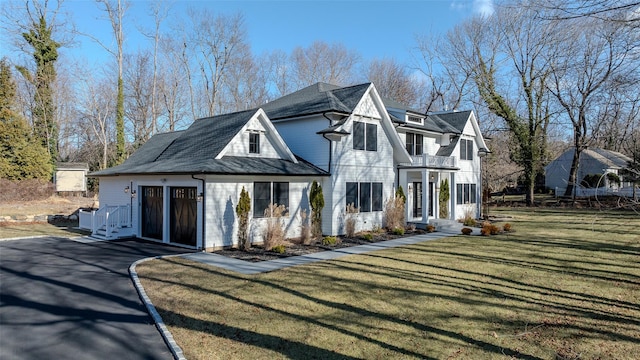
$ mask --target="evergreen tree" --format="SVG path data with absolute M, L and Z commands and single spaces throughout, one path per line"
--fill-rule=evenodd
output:
M 16 87 L 11 75 L 11 71 L 6 59 L 1 59 L 0 64 L 0 178 L 12 180 L 19 180 L 35 178 L 47 180 L 51 178 L 52 168 L 46 149 L 33 139 L 31 129 L 25 120 L 13 109 L 16 93 Z
M 55 64 L 58 58 L 58 48 L 62 45 L 52 39 L 52 28 L 47 22 L 45 16 L 41 15 L 38 22 L 33 24 L 33 28 L 21 35 L 34 50 L 33 55 L 36 65 L 35 75 L 31 73 L 26 67 L 17 67 L 20 72 L 34 87 L 34 101 L 32 110 L 34 134 L 38 142 L 47 149 L 51 164 L 54 165 L 58 158 L 58 128 L 55 116 L 55 106 L 53 96 L 53 85 L 56 79 Z
M 309 197 L 310 197 L 310 205 L 312 210 L 311 214 L 312 232 L 313 237 L 316 238 L 322 236 L 322 210 L 325 204 L 323 195 L 322 186 L 318 182 L 314 180 L 312 184 Z

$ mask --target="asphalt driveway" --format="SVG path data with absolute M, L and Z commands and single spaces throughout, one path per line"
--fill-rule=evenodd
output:
M 0 242 L 0 359 L 173 359 L 170 352 L 139 299 L 128 273 L 128 268 L 135 260 L 153 256 L 189 252 L 184 249 L 133 240 L 110 242 L 82 243 L 66 239 L 51 237 Z

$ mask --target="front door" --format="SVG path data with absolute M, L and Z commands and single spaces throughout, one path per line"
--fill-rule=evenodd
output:
M 170 212 L 170 242 L 193 246 L 197 246 L 197 200 L 197 187 L 171 187 Z
M 142 193 L 142 212 L 141 216 L 142 220 L 141 234 L 143 238 L 150 238 L 160 240 L 164 239 L 162 235 L 163 221 L 163 188 L 155 186 L 141 187 Z
M 414 182 L 413 185 L 413 218 L 422 218 L 422 182 Z

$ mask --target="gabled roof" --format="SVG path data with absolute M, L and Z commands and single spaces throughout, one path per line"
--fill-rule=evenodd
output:
M 369 87 L 370 83 L 363 84 L 345 87 L 340 87 L 335 85 L 324 83 L 317 83 L 277 99 L 266 104 L 262 107 L 271 120 L 330 112 L 335 112 L 349 114 L 353 111 L 358 103 Z
M 266 115 L 260 108 L 196 120 L 187 130 L 155 135 L 126 160 L 123 164 L 90 174 L 94 176 L 109 176 L 131 174 L 251 174 L 276 175 L 327 175 L 327 173 L 305 161 L 291 155 L 290 159 L 279 159 L 255 157 L 224 156 L 217 158 L 230 142 L 253 117 Z
M 445 112 L 429 114 L 429 117 L 433 118 L 435 121 L 442 122 L 446 124 L 456 130 L 455 134 L 456 133 L 462 133 L 472 112 L 473 111 L 469 110 L 464 111 L 457 111 Z
M 620 168 L 618 169 L 626 168 L 632 160 L 631 158 L 625 155 L 618 152 L 603 149 L 599 148 L 590 148 L 583 150 L 581 160 L 586 157 L 591 158 L 611 168 Z M 568 150 L 573 152 L 573 149 Z

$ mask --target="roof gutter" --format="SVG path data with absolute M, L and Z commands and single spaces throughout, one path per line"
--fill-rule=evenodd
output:
M 326 133 L 322 133 L 322 137 L 329 141 L 329 160 L 327 172 L 331 174 L 332 154 L 333 150 L 332 149 L 332 145 L 333 141 L 326 137 Z M 329 126 L 332 126 L 332 122 L 333 120 L 328 117 L 326 114 L 330 112 L 322 112 L 322 116 L 329 121 Z M 345 115 L 343 119 L 348 117 L 350 115 Z M 331 111 L 329 111 L 335 113 L 337 112 Z

